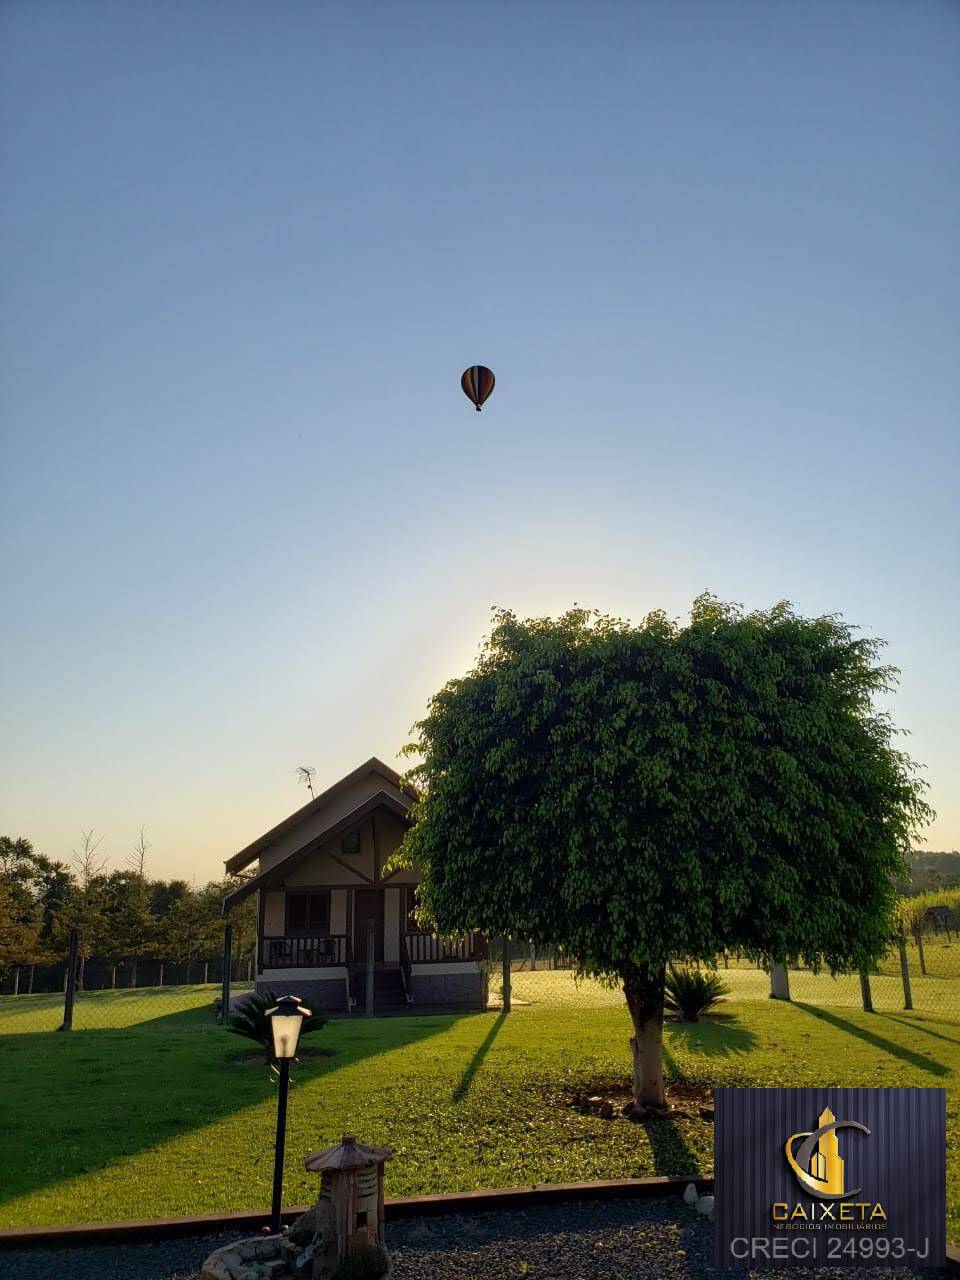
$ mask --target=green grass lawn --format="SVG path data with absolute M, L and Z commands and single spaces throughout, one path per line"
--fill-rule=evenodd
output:
M 628 1063 L 628 1019 L 618 997 L 599 988 L 589 999 L 533 1001 L 505 1017 L 495 1014 L 334 1021 L 309 1041 L 331 1052 L 297 1065 L 291 1093 L 285 1201 L 300 1204 L 316 1194 L 316 1179 L 302 1171 L 303 1155 L 351 1131 L 396 1152 L 387 1170 L 387 1194 L 396 1195 L 551 1181 L 710 1171 L 713 1126 L 698 1119 L 639 1124 L 578 1114 L 555 1103 L 560 1089 L 624 1077 Z M 262 1064 L 239 1060 L 247 1044 L 214 1025 L 210 1008 L 213 987 L 86 995 L 72 1035 L 31 1031 L 30 1003 L 48 997 L 10 998 L 0 1008 L 0 1133 L 0 1227 L 135 1218 L 263 1206 L 269 1201 L 276 1088 Z M 714 1021 L 668 1029 L 666 1058 L 668 1078 L 712 1085 L 946 1085 L 949 1130 L 954 1147 L 959 1138 L 957 1078 L 960 1061 L 960 1020 L 922 1013 L 864 1013 L 856 1009 L 742 999 L 730 1002 Z M 960 1238 L 960 1163 L 949 1156 L 950 1237 Z M 569 975 L 532 974 L 529 985 L 545 977 L 570 981 Z

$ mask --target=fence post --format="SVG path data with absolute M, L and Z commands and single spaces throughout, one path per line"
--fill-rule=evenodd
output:
M 221 1013 L 220 1020 L 223 1025 L 227 1025 L 229 1021 L 230 989 L 231 983 L 232 939 L 232 923 L 226 922 L 224 930 L 222 983 L 221 996 Z
M 865 969 L 861 969 L 859 974 L 863 1009 L 867 1012 L 874 1012 L 869 972 Z
M 376 920 L 372 917 L 367 920 L 366 941 L 366 1016 L 373 1016 L 375 1000 L 375 959 L 376 937 Z
M 784 964 L 774 963 L 770 967 L 771 998 L 789 1001 L 791 1000 L 788 971 Z
M 922 925 L 918 925 L 915 931 L 915 940 L 917 945 L 920 970 L 922 975 L 927 975 L 922 935 Z
M 901 935 L 898 941 L 901 973 L 904 997 L 904 1010 L 912 1010 L 913 1006 L 907 948 L 905 936 Z
M 70 930 L 68 959 L 64 1000 L 64 1008 L 63 1021 L 59 1031 L 72 1031 L 72 1026 L 75 989 L 76 985 L 77 967 L 78 929 L 75 927 Z
M 504 935 L 502 942 L 502 1011 L 508 1014 L 511 1010 L 511 946 L 510 939 Z

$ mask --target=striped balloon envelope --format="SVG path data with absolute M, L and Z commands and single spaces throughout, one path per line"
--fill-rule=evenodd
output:
M 461 378 L 461 387 L 469 399 L 474 403 L 476 410 L 480 411 L 483 404 L 494 389 L 495 377 L 491 369 L 481 365 L 467 367 Z

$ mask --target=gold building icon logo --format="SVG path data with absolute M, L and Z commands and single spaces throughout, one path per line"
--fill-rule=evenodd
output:
M 837 1120 L 830 1108 L 826 1107 L 820 1114 L 815 1131 L 794 1133 L 787 1141 L 784 1150 L 789 1164 L 801 1187 L 811 1195 L 822 1199 L 841 1199 L 857 1194 L 860 1188 L 845 1191 L 845 1164 L 840 1154 L 837 1130 L 841 1128 L 855 1128 L 868 1135 L 871 1131 L 857 1121 Z M 795 1150 L 795 1145 L 799 1139 L 803 1140 Z

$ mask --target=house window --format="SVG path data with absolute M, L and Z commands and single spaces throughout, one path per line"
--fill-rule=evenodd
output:
M 286 893 L 286 935 L 300 934 L 323 935 L 329 934 L 330 922 L 330 891 L 304 893 Z

